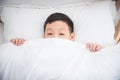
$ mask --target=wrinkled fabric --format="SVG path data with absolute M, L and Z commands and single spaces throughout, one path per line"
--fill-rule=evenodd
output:
M 118 80 L 120 75 L 120 45 L 114 45 L 106 47 L 97 52 L 90 52 L 90 51 L 86 49 L 86 45 L 84 44 L 79 43 L 67 40 L 54 38 L 52 39 L 39 39 L 27 41 L 22 45 L 20 46 L 16 46 L 11 43 L 7 43 L 3 45 L 0 46 L 0 80 Z

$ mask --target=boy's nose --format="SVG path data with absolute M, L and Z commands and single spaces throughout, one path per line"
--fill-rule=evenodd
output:
M 55 38 L 59 38 L 59 35 L 55 34 L 54 37 Z

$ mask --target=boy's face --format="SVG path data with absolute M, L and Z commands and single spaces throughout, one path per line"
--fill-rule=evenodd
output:
M 62 38 L 70 40 L 74 40 L 75 33 L 74 35 L 74 33 L 70 33 L 68 25 L 64 22 L 62 21 L 57 21 L 50 23 L 49 25 L 49 22 L 46 26 L 45 33 L 44 34 L 44 38 Z

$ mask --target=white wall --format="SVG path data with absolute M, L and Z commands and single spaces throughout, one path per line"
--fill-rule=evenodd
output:
M 22 5 L 20 4 L 25 5 L 29 5 L 42 6 L 50 6 L 63 5 L 68 4 L 81 2 L 90 1 L 103 1 L 101 0 L 0 0 L 0 6 L 7 5 Z

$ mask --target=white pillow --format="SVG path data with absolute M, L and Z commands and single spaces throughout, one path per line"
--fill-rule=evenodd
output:
M 19 8 L 7 7 L 3 8 L 2 15 L 2 19 L 5 24 L 4 23 L 5 31 L 5 41 L 7 42 L 11 40 L 12 38 L 19 37 L 27 39 L 42 38 L 43 32 L 43 25 L 46 18 L 52 13 L 57 12 L 61 12 L 67 14 L 73 21 L 75 26 L 76 40 L 77 41 L 85 43 L 88 42 L 93 42 L 104 45 L 112 44 L 114 43 L 114 37 L 113 39 L 114 31 L 114 21 L 113 13 L 111 7 L 115 7 L 115 3 L 112 1 L 98 1 L 100 2 L 85 4 L 74 4 L 71 6 L 61 6 L 53 8 L 37 8 L 39 9 L 31 8 Z
M 0 45 L 4 43 L 3 31 L 3 25 L 4 24 L 0 23 Z
M 4 32 L 5 42 L 9 42 L 12 38 L 23 38 L 27 40 L 32 39 L 38 38 L 42 38 L 43 25 L 45 20 L 49 15 L 49 13 L 51 14 L 53 10 L 51 9 L 45 8 L 47 9 L 41 9 L 29 8 L 9 7 L 4 7 L 2 11 L 1 17 L 3 22 L 4 22 Z
M 58 9 L 59 11 L 64 13 L 71 17 L 71 18 L 74 22 L 75 29 L 76 35 L 76 41 L 84 43 L 90 42 L 97 43 L 103 45 L 109 45 L 114 44 L 114 25 L 115 27 L 114 20 L 115 16 L 112 15 L 114 15 L 117 13 L 115 11 L 115 14 L 113 12 L 113 8 L 115 8 L 115 3 L 112 1 L 100 1 L 98 2 L 86 5 L 76 5 L 76 8 L 75 6 L 69 7 L 57 7 L 57 11 Z
M 78 32 L 77 30 L 77 34 L 78 34 L 76 37 L 78 41 L 85 42 L 85 43 L 89 41 L 90 42 L 99 43 L 97 44 L 105 45 L 109 45 L 114 44 L 114 31 L 115 33 L 114 26 L 115 28 L 113 13 L 111 13 L 111 8 L 113 3 L 114 4 L 113 2 L 112 4 L 110 0 L 110 2 L 109 1 L 97 3 L 94 4 L 89 6 L 85 6 L 87 7 L 83 9 L 85 9 L 82 13 L 82 14 L 77 15 L 81 17 L 79 17 L 80 27 L 78 27 L 75 29 L 80 31 Z M 114 7 L 116 5 L 112 6 Z

